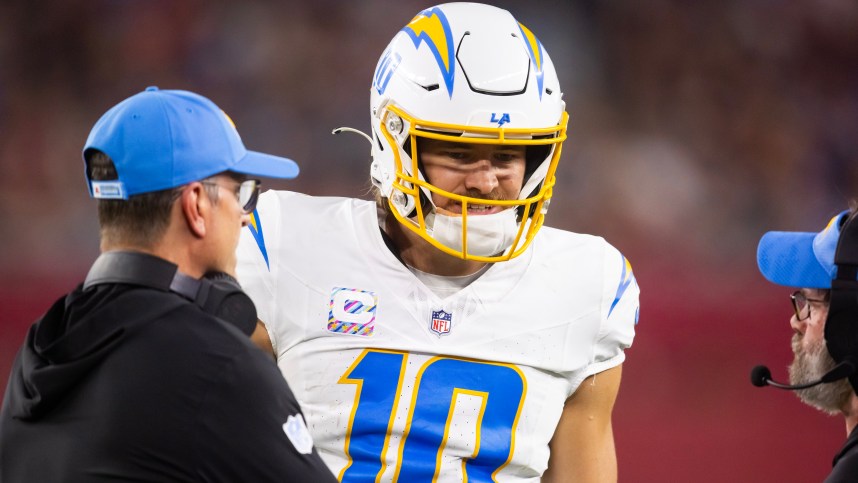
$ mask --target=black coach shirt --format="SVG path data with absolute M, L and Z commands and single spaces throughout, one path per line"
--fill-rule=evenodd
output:
M 42 319 L 32 326 L 14 364 L 0 414 L 0 480 L 4 483 L 101 481 L 314 482 L 336 481 L 316 452 L 296 400 L 274 364 L 238 330 L 175 294 L 142 287 L 108 284 L 74 292 L 56 302 Z
M 833 463 L 833 469 L 830 475 L 826 478 L 825 483 L 853 483 L 858 481 L 858 428 L 854 428 L 851 432 L 846 442 L 841 450 L 835 457 Z

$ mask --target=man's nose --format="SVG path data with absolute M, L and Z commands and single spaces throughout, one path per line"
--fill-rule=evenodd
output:
M 473 189 L 477 190 L 481 193 L 486 194 L 491 193 L 499 184 L 497 175 L 490 161 L 486 160 L 481 160 L 474 164 L 465 179 L 465 187 L 468 189 Z
M 806 327 L 806 323 L 807 319 L 799 321 L 795 313 L 791 315 L 790 321 L 790 325 L 793 330 L 798 333 L 804 334 Z

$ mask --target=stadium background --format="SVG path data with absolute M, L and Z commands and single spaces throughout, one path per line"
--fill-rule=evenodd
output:
M 787 2 L 744 0 L 685 2 L 678 0 L 494 2 L 512 10 L 545 44 L 558 70 L 571 119 L 548 225 L 603 235 L 631 260 L 642 291 L 640 323 L 634 347 L 629 352 L 614 419 L 621 481 L 772 482 L 821 481 L 845 435 L 841 417 L 828 417 L 803 406 L 789 393 L 750 386 L 749 368 L 764 362 L 782 379 L 789 359 L 789 289 L 768 285 L 755 269 L 757 239 L 768 229 L 816 231 L 856 195 L 858 168 L 858 4 L 850 0 Z M 429 3 L 412 1 L 214 2 L 203 1 L 77 0 L 37 2 L 14 0 L 0 3 L 0 390 L 5 387 L 10 363 L 30 323 L 59 295 L 75 286 L 99 251 L 94 205 L 86 193 L 79 153 L 91 125 L 108 107 L 150 85 L 190 89 L 210 97 L 230 114 L 250 147 L 295 158 L 303 174 L 295 181 L 267 185 L 321 195 L 368 195 L 368 146 L 358 136 L 331 137 L 330 129 L 343 125 L 367 129 L 369 83 L 378 57 L 393 34 Z

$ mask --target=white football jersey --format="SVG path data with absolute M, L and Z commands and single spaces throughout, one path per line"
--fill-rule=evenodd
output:
M 256 304 L 260 318 L 266 325 L 282 372 L 302 406 L 314 442 L 331 470 L 343 481 L 538 481 L 548 462 L 550 442 L 565 402 L 587 376 L 621 364 L 635 333 L 639 290 L 627 259 L 601 238 L 543 227 L 530 248 L 518 258 L 493 265 L 469 286 L 443 299 L 424 286 L 388 248 L 379 228 L 375 202 L 352 199 L 313 197 L 291 192 L 269 191 L 262 195 L 249 230 L 243 231 L 238 253 L 238 279 Z

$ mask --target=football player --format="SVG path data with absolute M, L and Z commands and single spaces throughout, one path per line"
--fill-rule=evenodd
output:
M 239 279 L 257 304 L 261 324 L 254 337 L 272 353 L 301 404 L 320 454 L 341 481 L 536 481 L 540 480 L 615 481 L 617 470 L 611 419 L 626 349 L 631 345 L 638 316 L 639 290 L 628 261 L 602 238 L 543 227 L 566 131 L 567 114 L 553 63 L 537 37 L 505 10 L 481 4 L 452 3 L 423 10 L 398 32 L 380 57 L 371 87 L 372 179 L 378 201 L 308 196 L 285 191 L 265 193 L 239 246 Z

